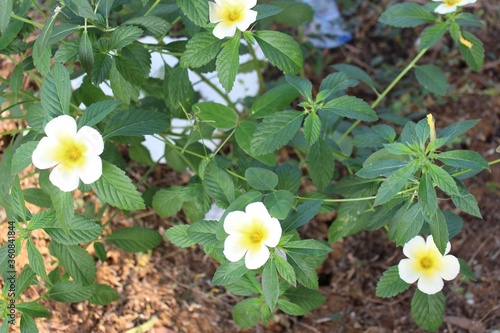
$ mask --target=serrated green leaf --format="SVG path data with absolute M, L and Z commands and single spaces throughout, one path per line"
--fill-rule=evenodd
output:
M 143 28 L 151 35 L 156 37 L 165 35 L 172 27 L 172 24 L 165 20 L 160 17 L 152 15 L 145 16 L 135 17 L 126 21 L 121 25 L 137 25 Z
M 15 298 L 19 300 L 21 295 L 32 283 L 33 285 L 36 281 L 36 275 L 33 271 L 29 265 L 25 265 L 20 273 L 15 280 L 15 289 L 16 293 Z M 14 268 L 10 267 L 12 271 Z M 11 265 L 10 263 L 9 266 Z M 5 289 L 5 284 L 4 287 Z
M 68 36 L 73 33 L 76 33 L 80 28 L 80 26 L 76 24 L 66 23 L 62 23 L 53 26 L 52 33 L 49 38 L 48 43 L 50 45 L 54 44 L 62 40 Z
M 49 221 L 42 227 L 53 239 L 55 241 L 60 244 L 67 245 L 75 245 L 93 241 L 97 239 L 101 235 L 103 228 L 100 224 L 82 216 L 78 215 L 74 215 L 72 219 L 68 222 L 69 232 L 66 234 L 57 221 L 53 219 Z
M 342 204 L 338 210 L 337 216 L 328 229 L 328 240 L 332 243 L 340 240 L 344 237 L 357 233 L 364 229 L 369 223 L 373 212 L 368 210 L 368 201 L 359 201 L 355 202 L 346 202 Z
M 96 17 L 94 13 L 94 11 L 88 0 L 65 0 L 65 3 L 71 11 L 77 15 L 77 16 L 90 19 L 95 19 Z
M 318 307 L 325 302 L 325 297 L 317 290 L 310 289 L 303 286 L 299 286 L 297 287 L 288 289 L 284 294 L 290 301 L 304 309 L 304 310 L 309 311 L 314 309 Z
M 93 245 L 94 251 L 98 259 L 102 262 L 106 261 L 107 255 L 104 245 L 100 242 L 94 242 Z
M 117 99 L 122 101 L 127 104 L 130 104 L 130 101 L 137 101 L 139 96 L 139 88 L 132 85 L 122 77 L 122 76 L 118 71 L 114 62 L 114 59 L 112 59 L 112 65 L 109 73 L 109 77 L 111 85 L 112 90 L 114 95 Z
M 298 76 L 286 74 L 285 78 L 300 94 L 306 101 L 312 100 L 312 83 L 308 80 L 304 78 Z
M 404 28 L 405 27 L 414 27 L 418 26 L 422 24 L 431 23 L 436 21 L 436 17 L 424 7 L 418 4 L 414 3 L 405 3 L 401 4 L 397 4 L 393 5 L 386 9 L 379 18 L 379 22 L 396 27 Z
M 442 23 L 436 24 L 428 28 L 423 31 L 420 37 L 420 43 L 418 47 L 419 51 L 421 51 L 432 46 L 445 34 L 448 29 L 448 22 L 444 22 Z
M 12 160 L 11 172 L 12 176 L 20 172 L 24 169 L 31 164 L 31 158 L 35 149 L 38 145 L 38 141 L 32 141 L 23 144 L 17 148 L 13 157 Z
M 104 240 L 108 241 L 112 243 L 118 247 L 128 252 L 134 253 L 139 252 L 146 252 L 158 246 L 162 241 L 161 235 L 157 232 L 151 229 L 144 227 L 129 227 L 127 228 L 123 228 L 113 232 L 111 235 L 105 237 Z
M 448 237 L 450 240 L 461 232 L 464 224 L 464 222 L 461 217 L 450 211 L 446 210 L 445 210 L 441 212 L 444 214 L 444 218 L 445 218 L 448 231 Z
M 133 85 L 138 86 L 142 84 L 146 78 L 141 68 L 137 62 L 133 59 L 123 56 L 115 56 L 114 59 L 116 68 L 122 77 L 127 81 Z
M 364 101 L 355 97 L 351 96 L 343 96 L 332 100 L 326 103 L 321 109 L 327 111 L 332 112 L 340 116 L 358 120 L 370 122 L 374 121 L 378 119 L 377 115 L 373 109 Z
M 112 58 L 106 54 L 99 53 L 95 55 L 91 73 L 92 79 L 92 83 L 98 85 L 107 79 L 112 66 Z
M 274 312 L 279 295 L 279 286 L 278 275 L 276 267 L 275 258 L 271 257 L 264 266 L 262 276 L 262 285 L 263 295 L 266 302 L 271 312 Z
M 459 193 L 457 186 L 453 177 L 443 169 L 439 167 L 434 164 L 428 164 L 428 172 L 438 187 L 449 195 L 458 195 Z
M 186 49 L 180 59 L 180 66 L 186 68 L 188 67 L 193 68 L 198 68 L 207 64 L 216 57 L 220 51 L 224 41 L 216 37 L 210 32 L 200 32 L 187 41 Z
M 405 244 L 417 235 L 418 235 L 421 229 L 424 222 L 424 217 L 421 206 L 418 202 L 410 207 L 403 215 L 400 221 L 393 221 L 393 223 L 397 223 L 396 232 L 396 245 L 401 246 Z
M 10 21 L 10 13 L 12 12 L 13 6 L 13 0 L 5 0 L 0 3 L 0 32 L 3 36 L 5 33 Z
M 300 112 L 292 111 L 283 111 L 269 116 L 265 117 L 263 122 L 258 126 L 251 143 L 251 150 L 253 155 L 262 155 L 273 152 L 288 143 L 293 138 L 300 127 L 304 114 Z
M 91 73 L 93 64 L 94 62 L 94 56 L 92 44 L 88 35 L 88 31 L 84 31 L 81 36 L 80 40 L 79 51 L 79 58 L 80 62 L 87 73 Z
M 46 295 L 52 299 L 59 302 L 68 303 L 73 303 L 83 301 L 88 299 L 92 296 L 93 285 L 82 286 L 81 284 L 74 281 L 62 281 L 58 282 L 51 287 Z
M 273 172 L 269 170 L 255 167 L 250 167 L 245 172 L 245 177 L 249 184 L 254 188 L 258 190 L 270 191 L 275 188 L 278 183 L 278 176 Z
M 308 163 L 307 167 L 309 172 L 309 175 L 315 185 L 321 190 L 328 186 L 331 182 L 333 177 L 335 166 L 334 161 L 334 157 L 332 152 L 332 148 L 320 137 L 310 148 L 308 156 Z
M 290 241 L 283 245 L 286 253 L 290 253 L 291 252 L 303 255 L 311 256 L 315 257 L 325 255 L 332 251 L 331 247 L 322 242 L 316 240 L 310 239 L 305 239 L 307 240 Z
M 271 216 L 281 220 L 286 218 L 290 211 L 294 202 L 294 196 L 288 191 L 282 190 L 278 190 L 270 193 L 265 197 L 264 203 L 268 209 Z
M 234 127 L 237 123 L 238 119 L 237 115 L 234 110 L 224 105 L 218 103 L 212 102 L 200 102 L 202 103 L 197 103 L 192 106 L 193 111 L 195 115 L 208 125 L 215 128 L 228 129 Z
M 455 21 L 459 26 L 464 27 L 466 26 L 477 27 L 483 28 L 485 25 L 478 17 L 471 13 L 463 12 L 455 16 Z
M 282 228 L 284 233 L 290 230 L 296 229 L 310 221 L 317 214 L 322 203 L 322 200 L 312 200 L 297 206 L 296 210 L 291 213 L 282 223 Z
M 459 258 L 458 260 L 460 265 L 460 273 L 469 279 L 474 281 L 476 280 L 476 276 L 474 274 L 472 270 L 464 259 Z
M 248 121 L 242 121 L 236 128 L 235 133 L 235 137 L 236 141 L 241 149 L 246 153 L 251 156 L 265 164 L 272 166 L 276 164 L 276 159 L 273 153 L 263 154 L 265 155 L 252 156 L 251 147 L 251 141 L 258 126 L 254 122 Z
M 359 82 L 356 79 L 352 78 L 347 74 L 343 72 L 335 73 L 330 74 L 322 80 L 319 90 L 320 92 L 326 90 L 330 91 L 330 95 L 335 94 L 342 92 L 347 88 L 357 86 Z
M 114 301 L 119 300 L 120 296 L 116 290 L 109 286 L 104 284 L 94 284 L 92 294 L 89 300 L 91 304 L 100 305 L 106 305 Z
M 299 92 L 295 88 L 288 84 L 283 84 L 278 86 L 271 89 L 262 95 L 257 97 L 257 98 L 251 107 L 251 113 L 250 118 L 257 119 L 262 118 L 274 112 L 283 110 L 287 106 L 294 100 L 299 96 Z
M 307 288 L 314 289 L 318 289 L 318 279 L 316 271 L 309 262 L 305 260 L 300 256 L 293 253 L 287 253 L 287 260 L 293 268 L 296 275 L 297 281 Z
M 405 166 L 396 171 L 383 182 L 378 191 L 374 204 L 375 206 L 383 204 L 389 201 L 396 196 L 399 191 L 408 183 L 409 183 L 414 174 L 418 169 L 419 165 L 416 159 Z
M 92 284 L 96 276 L 96 270 L 94 260 L 86 250 L 77 245 L 63 245 L 54 241 L 50 243 L 49 248 L 50 252 L 58 259 L 59 263 L 72 278 L 78 283 L 85 286 Z
M 178 213 L 181 209 L 184 201 L 181 195 L 182 195 L 183 187 L 179 186 L 172 186 L 168 188 L 160 190 L 155 193 L 152 204 L 153 209 L 155 210 L 157 214 L 163 217 L 169 217 L 174 215 Z
M 235 35 L 225 44 L 220 52 L 217 57 L 216 62 L 216 66 L 217 76 L 223 88 L 228 92 L 232 90 L 238 69 L 239 61 L 239 52 L 240 40 L 239 35 Z
M 61 64 L 56 64 L 52 69 L 48 75 L 44 78 L 41 89 L 41 104 L 46 114 L 50 116 L 51 118 L 60 115 L 69 114 L 69 110 L 71 94 L 71 87 L 69 74 L 65 67 Z
M 385 298 L 397 296 L 396 295 L 403 292 L 411 286 L 400 278 L 398 266 L 392 266 L 384 272 L 377 284 L 376 291 L 376 296 Z
M 405 166 L 407 163 L 403 161 L 395 159 L 384 159 L 386 160 L 381 160 L 370 163 L 365 163 L 361 169 L 355 175 L 362 178 L 368 178 L 388 177 L 397 170 Z
M 181 114 L 182 110 L 190 110 L 195 99 L 195 95 L 192 83 L 190 82 L 187 69 L 179 67 L 177 67 L 170 73 L 165 73 L 164 88 L 165 95 L 168 97 L 167 101 L 167 105 L 174 114 Z
M 372 79 L 365 71 L 358 67 L 353 65 L 345 64 L 338 64 L 331 66 L 340 72 L 344 73 L 349 77 L 352 79 L 358 80 L 365 83 L 366 84 L 370 87 L 372 88 L 376 88 L 376 84 Z
M 435 294 L 431 295 L 426 294 L 417 289 L 411 303 L 411 313 L 416 323 L 422 328 L 429 331 L 436 331 L 443 321 L 446 302 L 444 295 L 441 291 Z
M 462 31 L 462 37 L 471 44 L 470 48 L 461 42 L 459 44 L 459 49 L 462 56 L 466 62 L 469 67 L 474 71 L 479 72 L 482 66 L 484 61 L 485 51 L 482 42 L 471 33 L 467 31 Z
M 50 68 L 50 56 L 51 56 L 49 39 L 52 34 L 54 24 L 57 14 L 54 14 L 45 24 L 40 34 L 34 43 L 33 48 L 33 62 L 38 71 L 43 75 L 47 75 Z
M 103 172 L 101 177 L 91 185 L 100 199 L 120 209 L 133 210 L 139 210 L 145 208 L 144 202 L 140 194 L 132 183 L 129 177 L 127 177 L 123 171 L 116 166 L 103 160 Z
M 259 322 L 261 316 L 260 311 L 262 300 L 258 298 L 248 298 L 250 299 L 245 299 L 234 306 L 232 312 L 232 316 L 235 323 L 242 329 L 251 327 L 255 325 Z
M 98 123 L 118 107 L 121 103 L 121 101 L 111 100 L 107 100 L 103 101 L 100 101 L 92 104 L 86 108 L 82 116 L 78 119 L 77 124 L 78 122 L 78 128 L 85 126 L 93 126 Z
M 214 198 L 228 205 L 233 201 L 235 197 L 234 188 L 234 184 L 229 174 L 212 161 L 207 166 L 205 170 L 204 181 L 204 187 L 207 193 Z
M 27 239 L 26 247 L 27 249 L 30 266 L 35 273 L 39 276 L 45 281 L 47 282 L 49 280 L 46 272 L 44 263 L 42 255 L 33 243 L 31 239 Z
M 304 315 L 308 312 L 302 308 L 298 305 L 289 301 L 283 299 L 279 299 L 277 303 L 278 308 L 289 315 L 300 316 Z
M 47 122 L 47 118 L 48 118 L 43 109 L 41 105 L 41 103 L 32 103 L 28 108 L 28 110 L 26 114 L 26 120 L 31 128 L 33 130 L 37 132 L 42 133 L 44 132 L 44 128 Z
M 111 34 L 108 47 L 109 47 L 109 50 L 119 50 L 134 41 L 138 39 L 143 33 L 142 29 L 134 26 L 123 25 L 116 28 Z
M 107 125 L 103 133 L 103 138 L 108 138 L 116 136 L 141 136 L 151 134 L 160 133 L 167 129 L 169 125 L 169 119 L 166 114 L 154 111 L 146 110 L 130 109 L 121 111 L 113 116 L 107 123 Z
M 194 245 L 196 242 L 190 239 L 190 238 L 187 233 L 187 231 L 190 226 L 188 225 L 176 225 L 176 226 L 169 228 L 165 233 L 165 235 L 169 241 L 173 243 L 175 245 L 181 247 L 188 247 Z
M 20 328 L 20 332 L 23 333 L 37 333 L 39 332 L 36 324 L 34 320 L 34 319 L 30 316 L 23 313 L 21 315 Z
M 426 89 L 438 96 L 446 95 L 447 85 L 446 77 L 441 69 L 433 65 L 423 65 L 421 66 L 415 66 L 415 74 L 418 82 Z
M 40 212 L 32 216 L 32 217 L 28 224 L 28 230 L 32 231 L 33 230 L 40 229 L 42 228 L 49 223 L 56 221 L 55 212 L 54 210 L 44 210 Z M 41 190 L 38 194 L 41 195 L 46 196 Z
M 25 200 L 30 203 L 42 208 L 48 208 L 52 207 L 52 203 L 50 197 L 45 194 L 41 189 L 37 188 L 28 188 L 23 190 Z
M 438 210 L 435 215 L 431 217 L 429 222 L 430 230 L 437 248 L 440 252 L 444 255 L 449 238 L 449 234 L 447 225 L 445 217 L 442 211 Z
M 316 143 L 319 137 L 321 129 L 322 124 L 320 119 L 316 113 L 310 113 L 306 118 L 304 122 L 304 134 L 306 141 L 309 146 L 311 146 Z
M 273 16 L 280 13 L 283 9 L 279 7 L 271 5 L 262 4 L 258 4 L 252 9 L 258 12 L 256 19 L 258 22 L 258 20 Z
M 245 265 L 244 259 L 242 259 L 237 262 L 226 262 L 221 265 L 217 270 L 214 275 L 212 280 L 212 284 L 217 285 L 224 285 L 235 281 L 241 278 L 248 270 Z
M 16 304 L 16 308 L 24 314 L 37 318 L 47 318 L 51 317 L 51 313 L 42 305 L 36 301 L 32 301 L 34 302 L 24 302 Z
M 75 62 L 78 60 L 79 46 L 79 41 L 80 40 L 76 39 L 75 40 L 71 40 L 64 44 L 60 45 L 58 49 L 54 55 L 54 59 L 58 62 L 60 63 Z
M 217 221 L 199 221 L 190 225 L 187 231 L 189 238 L 201 245 L 205 246 L 212 245 L 218 243 L 217 234 L 216 236 L 218 225 Z
M 301 69 L 303 61 L 302 53 L 299 46 L 292 37 L 283 33 L 276 31 L 267 31 L 266 30 L 255 32 L 254 36 L 264 54 L 269 60 L 274 65 L 284 72 L 286 74 L 292 74 L 296 73 Z
M 491 169 L 488 163 L 481 155 L 476 152 L 468 150 L 454 150 L 450 151 L 443 152 L 437 155 L 437 159 L 449 166 L 461 168 L 468 168 L 478 170 L 482 170 L 484 169 L 491 170 Z
M 451 198 L 456 207 L 469 214 L 477 217 L 482 218 L 476 198 L 469 192 L 463 183 L 459 179 L 455 179 L 456 184 L 459 191 L 459 195 L 452 195 Z
M 421 178 L 418 190 L 418 197 L 419 203 L 423 213 L 428 216 L 431 216 L 435 214 L 438 208 L 437 195 L 431 178 L 428 173 L 424 173 Z
M 176 0 L 177 4 L 182 11 L 189 19 L 191 21 L 195 24 L 200 27 L 204 27 L 206 25 L 209 14 L 208 1 L 202 0 Z
M 276 264 L 276 268 L 280 276 L 286 281 L 295 287 L 296 285 L 296 278 L 295 273 L 292 266 L 284 259 L 279 255 L 278 254 L 275 256 Z
M 71 221 L 74 215 L 74 203 L 72 195 L 72 192 L 64 192 L 59 189 L 50 183 L 48 171 L 40 174 L 40 184 L 42 189 L 49 194 L 50 198 L 55 210 L 56 214 L 57 221 L 59 225 L 65 233 L 69 234 L 69 221 Z

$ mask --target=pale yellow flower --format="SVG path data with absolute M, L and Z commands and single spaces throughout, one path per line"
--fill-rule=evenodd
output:
M 452 255 L 447 255 L 451 248 L 449 241 L 447 244 L 445 255 L 441 254 L 434 243 L 432 235 L 429 235 L 426 242 L 421 236 L 416 236 L 403 246 L 403 252 L 409 259 L 402 259 L 398 266 L 400 278 L 404 281 L 411 284 L 418 280 L 417 287 L 421 292 L 431 295 L 441 291 L 444 285 L 443 279 L 448 281 L 453 279 L 458 275 L 460 268 L 458 259 Z
M 234 262 L 238 261 L 245 256 L 245 264 L 248 269 L 256 269 L 264 265 L 269 258 L 270 254 L 268 247 L 273 248 L 277 246 L 282 234 L 282 229 L 279 221 L 275 218 L 271 217 L 266 207 L 260 202 L 250 204 L 245 208 L 245 212 L 241 211 L 234 211 L 229 213 L 224 220 L 224 230 L 229 234 L 224 243 L 224 249 L 223 253 L 228 260 Z
M 84 184 L 88 184 L 93 183 L 101 177 L 102 173 L 102 162 L 99 156 L 103 151 L 104 147 L 103 139 L 100 133 L 96 130 L 88 126 L 84 126 L 77 131 L 77 125 L 75 119 L 67 115 L 63 115 L 53 119 L 46 125 L 44 130 L 47 136 L 42 138 L 33 153 L 32 158 L 33 164 L 39 169 L 46 169 L 54 167 L 50 174 L 49 179 L 52 183 L 63 191 L 68 192 L 75 190 L 78 187 L 80 178 Z
M 209 2 L 209 18 L 211 23 L 217 23 L 213 31 L 214 36 L 220 39 L 234 36 L 237 27 L 241 31 L 245 31 L 256 20 L 257 12 L 251 9 L 257 4 L 257 0 L 215 0 L 215 2 Z
M 467 5 L 467 4 L 471 4 L 476 2 L 476 0 L 432 0 L 435 2 L 443 2 L 443 4 L 440 4 L 435 10 L 436 13 L 443 14 L 454 12 L 457 10 L 457 7 L 461 7 Z

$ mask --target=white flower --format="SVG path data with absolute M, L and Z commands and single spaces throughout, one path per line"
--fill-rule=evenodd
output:
M 443 2 L 445 3 L 439 5 L 435 10 L 436 13 L 443 14 L 454 12 L 457 10 L 457 7 L 461 7 L 467 5 L 467 4 L 471 4 L 476 2 L 476 0 L 432 0 L 435 2 Z
M 452 255 L 446 255 L 450 250 L 451 246 L 448 241 L 444 257 L 435 246 L 432 235 L 429 235 L 426 242 L 421 236 L 416 236 L 403 246 L 403 253 L 410 259 L 402 259 L 398 266 L 400 278 L 406 282 L 411 284 L 418 280 L 417 288 L 421 291 L 430 295 L 434 294 L 442 290 L 444 284 L 443 279 L 448 281 L 454 279 L 458 274 L 460 270 L 460 266 L 457 258 Z
M 32 155 L 32 161 L 35 166 L 40 169 L 46 169 L 54 167 L 50 174 L 49 178 L 52 183 L 63 191 L 68 192 L 75 190 L 78 187 L 80 178 L 84 184 L 88 184 L 93 183 L 101 177 L 102 173 L 102 162 L 99 156 L 103 151 L 104 147 L 103 139 L 98 131 L 88 126 L 84 126 L 77 131 L 77 125 L 75 119 L 67 115 L 62 115 L 51 120 L 46 126 L 44 130 L 47 136 L 42 138 Z
M 211 23 L 218 23 L 213 30 L 213 35 L 220 39 L 234 36 L 237 27 L 240 31 L 244 31 L 256 20 L 257 12 L 251 9 L 257 4 L 257 0 L 215 0 L 215 2 L 209 2 L 209 17 Z
M 263 203 L 258 202 L 249 204 L 244 211 L 234 211 L 229 213 L 226 217 L 224 223 L 224 230 L 229 234 L 224 243 L 224 255 L 230 261 L 234 262 L 238 261 L 245 255 L 245 264 L 248 269 L 256 269 L 264 265 L 269 258 L 270 254 L 268 247 L 277 247 L 282 234 L 282 229 L 278 220 L 271 217 Z

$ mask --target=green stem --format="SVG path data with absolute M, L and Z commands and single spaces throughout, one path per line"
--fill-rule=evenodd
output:
M 234 134 L 236 129 L 233 129 L 231 132 L 225 139 L 217 148 L 216 151 L 211 155 L 213 156 L 217 155 L 220 150 L 228 141 Z
M 260 62 L 256 55 L 255 50 L 254 50 L 252 45 L 250 44 L 249 43 L 248 47 L 250 55 L 252 56 L 254 67 L 257 73 L 259 85 L 259 91 L 262 95 L 266 90 L 265 84 L 262 72 L 260 66 Z
M 14 12 L 10 13 L 10 17 L 11 17 L 18 20 L 28 24 L 32 25 L 41 29 L 43 29 L 44 25 L 40 23 L 36 22 L 33 21 L 22 17 L 15 14 L 16 13 L 12 13 Z
M 36 9 L 43 17 L 45 21 L 47 21 L 47 17 L 43 10 L 41 9 L 35 0 L 31 0 L 31 1 L 33 5 Z
M 144 17 L 148 16 L 159 4 L 162 1 L 160 0 L 156 0 L 155 2 L 144 15 Z
M 322 198 L 323 202 L 332 203 L 353 202 L 362 201 L 372 200 L 376 199 L 376 196 L 371 196 L 367 197 L 355 198 L 335 199 L 323 199 Z M 417 187 L 412 187 L 412 188 L 401 191 L 396 194 L 396 196 L 410 192 L 413 192 L 419 188 Z M 310 198 L 298 196 L 295 196 L 295 199 L 304 201 L 317 200 L 317 198 Z
M 378 95 L 377 99 L 370 105 L 373 110 L 392 89 L 415 65 L 425 53 L 429 48 L 425 48 L 419 52 L 415 57 L 403 70 L 389 85 L 382 93 Z M 348 134 L 362 122 L 358 120 L 352 124 L 344 134 L 338 139 L 337 144 L 338 144 L 347 137 Z

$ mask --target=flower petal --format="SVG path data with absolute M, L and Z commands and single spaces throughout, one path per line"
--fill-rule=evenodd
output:
M 247 0 L 242 2 L 244 2 L 244 6 L 246 6 L 243 8 L 247 10 L 252 8 L 256 6 L 257 4 L 257 0 Z M 466 1 L 468 0 L 464 0 Z
M 236 27 L 241 31 L 246 31 L 250 25 L 256 21 L 257 13 L 256 11 L 252 10 L 244 10 L 246 11 L 242 11 L 240 15 L 240 19 L 236 22 Z
M 282 231 L 281 225 L 279 221 L 275 218 L 271 218 L 268 220 L 264 222 L 266 223 L 262 226 L 267 229 L 267 236 L 266 238 L 262 240 L 264 244 L 270 247 L 276 247 L 281 239 Z
M 37 146 L 33 152 L 32 157 L 32 162 L 37 168 L 42 169 L 47 169 L 53 167 L 62 161 L 57 160 L 56 156 L 56 152 L 59 148 L 57 141 L 49 138 L 50 137 L 43 137 L 40 141 Z
M 64 168 L 62 164 L 58 164 L 52 171 L 49 176 L 51 183 L 60 189 L 65 192 L 70 192 L 78 188 L 79 182 L 79 178 L 78 169 L 72 168 Z
M 398 265 L 399 275 L 401 279 L 407 283 L 413 283 L 419 279 L 421 275 L 421 272 L 416 269 L 415 268 L 414 261 L 411 259 L 402 259 Z
M 241 245 L 245 243 L 241 241 L 241 237 L 238 235 L 229 235 L 225 240 L 223 254 L 229 261 L 234 262 L 239 261 L 245 254 L 249 249 Z
M 418 252 L 425 248 L 426 244 L 425 240 L 421 236 L 417 235 L 405 244 L 403 248 L 403 252 L 407 258 L 415 258 Z
M 458 260 L 455 256 L 451 255 L 447 255 L 443 257 L 441 269 L 439 270 L 439 274 L 441 278 L 448 281 L 452 280 L 457 276 L 460 271 L 460 265 Z
M 226 37 L 233 37 L 236 32 L 236 26 L 230 22 L 222 21 L 221 20 L 215 27 L 213 31 L 214 36 L 220 39 L 222 39 Z
M 219 4 L 213 2 L 209 2 L 209 19 L 211 23 L 217 23 L 221 21 L 222 19 L 221 14 L 221 10 L 222 10 Z
M 249 229 L 252 225 L 252 221 L 248 215 L 244 212 L 240 211 L 233 211 L 228 214 L 225 218 L 223 226 L 226 233 L 230 234 L 240 234 Z
M 87 126 L 83 126 L 76 135 L 76 141 L 85 143 L 87 147 L 87 154 L 96 155 L 101 155 L 104 149 L 104 143 L 103 139 L 101 135 L 98 131 L 91 127 Z
M 459 6 L 464 6 L 470 4 L 476 3 L 476 0 L 463 0 L 461 1 L 455 5 Z
M 265 205 L 261 202 L 255 202 L 246 206 L 245 211 L 248 216 L 254 221 L 259 221 L 263 223 L 272 218 L 271 217 Z
M 441 277 L 437 274 L 428 274 L 420 277 L 417 284 L 418 289 L 423 292 L 430 295 L 434 294 L 442 290 L 444 283 Z
M 98 180 L 102 175 L 102 161 L 100 157 L 96 155 L 91 155 L 86 157 L 85 163 L 78 168 L 78 175 L 82 182 L 86 184 L 91 184 Z
M 57 140 L 57 141 L 66 139 L 68 137 L 75 138 L 77 131 L 77 126 L 76 122 L 74 118 L 68 115 L 62 115 L 55 118 L 48 122 L 44 129 L 45 132 L 49 138 Z
M 269 254 L 269 249 L 263 244 L 260 245 L 262 246 L 255 248 L 255 247 L 248 250 L 248 251 L 245 257 L 245 264 L 248 269 L 255 269 L 259 268 L 265 264 L 269 258 L 270 252 Z
M 441 4 L 434 10 L 435 12 L 441 14 L 445 14 L 449 13 L 454 12 L 457 10 L 457 5 L 449 6 L 446 4 Z

